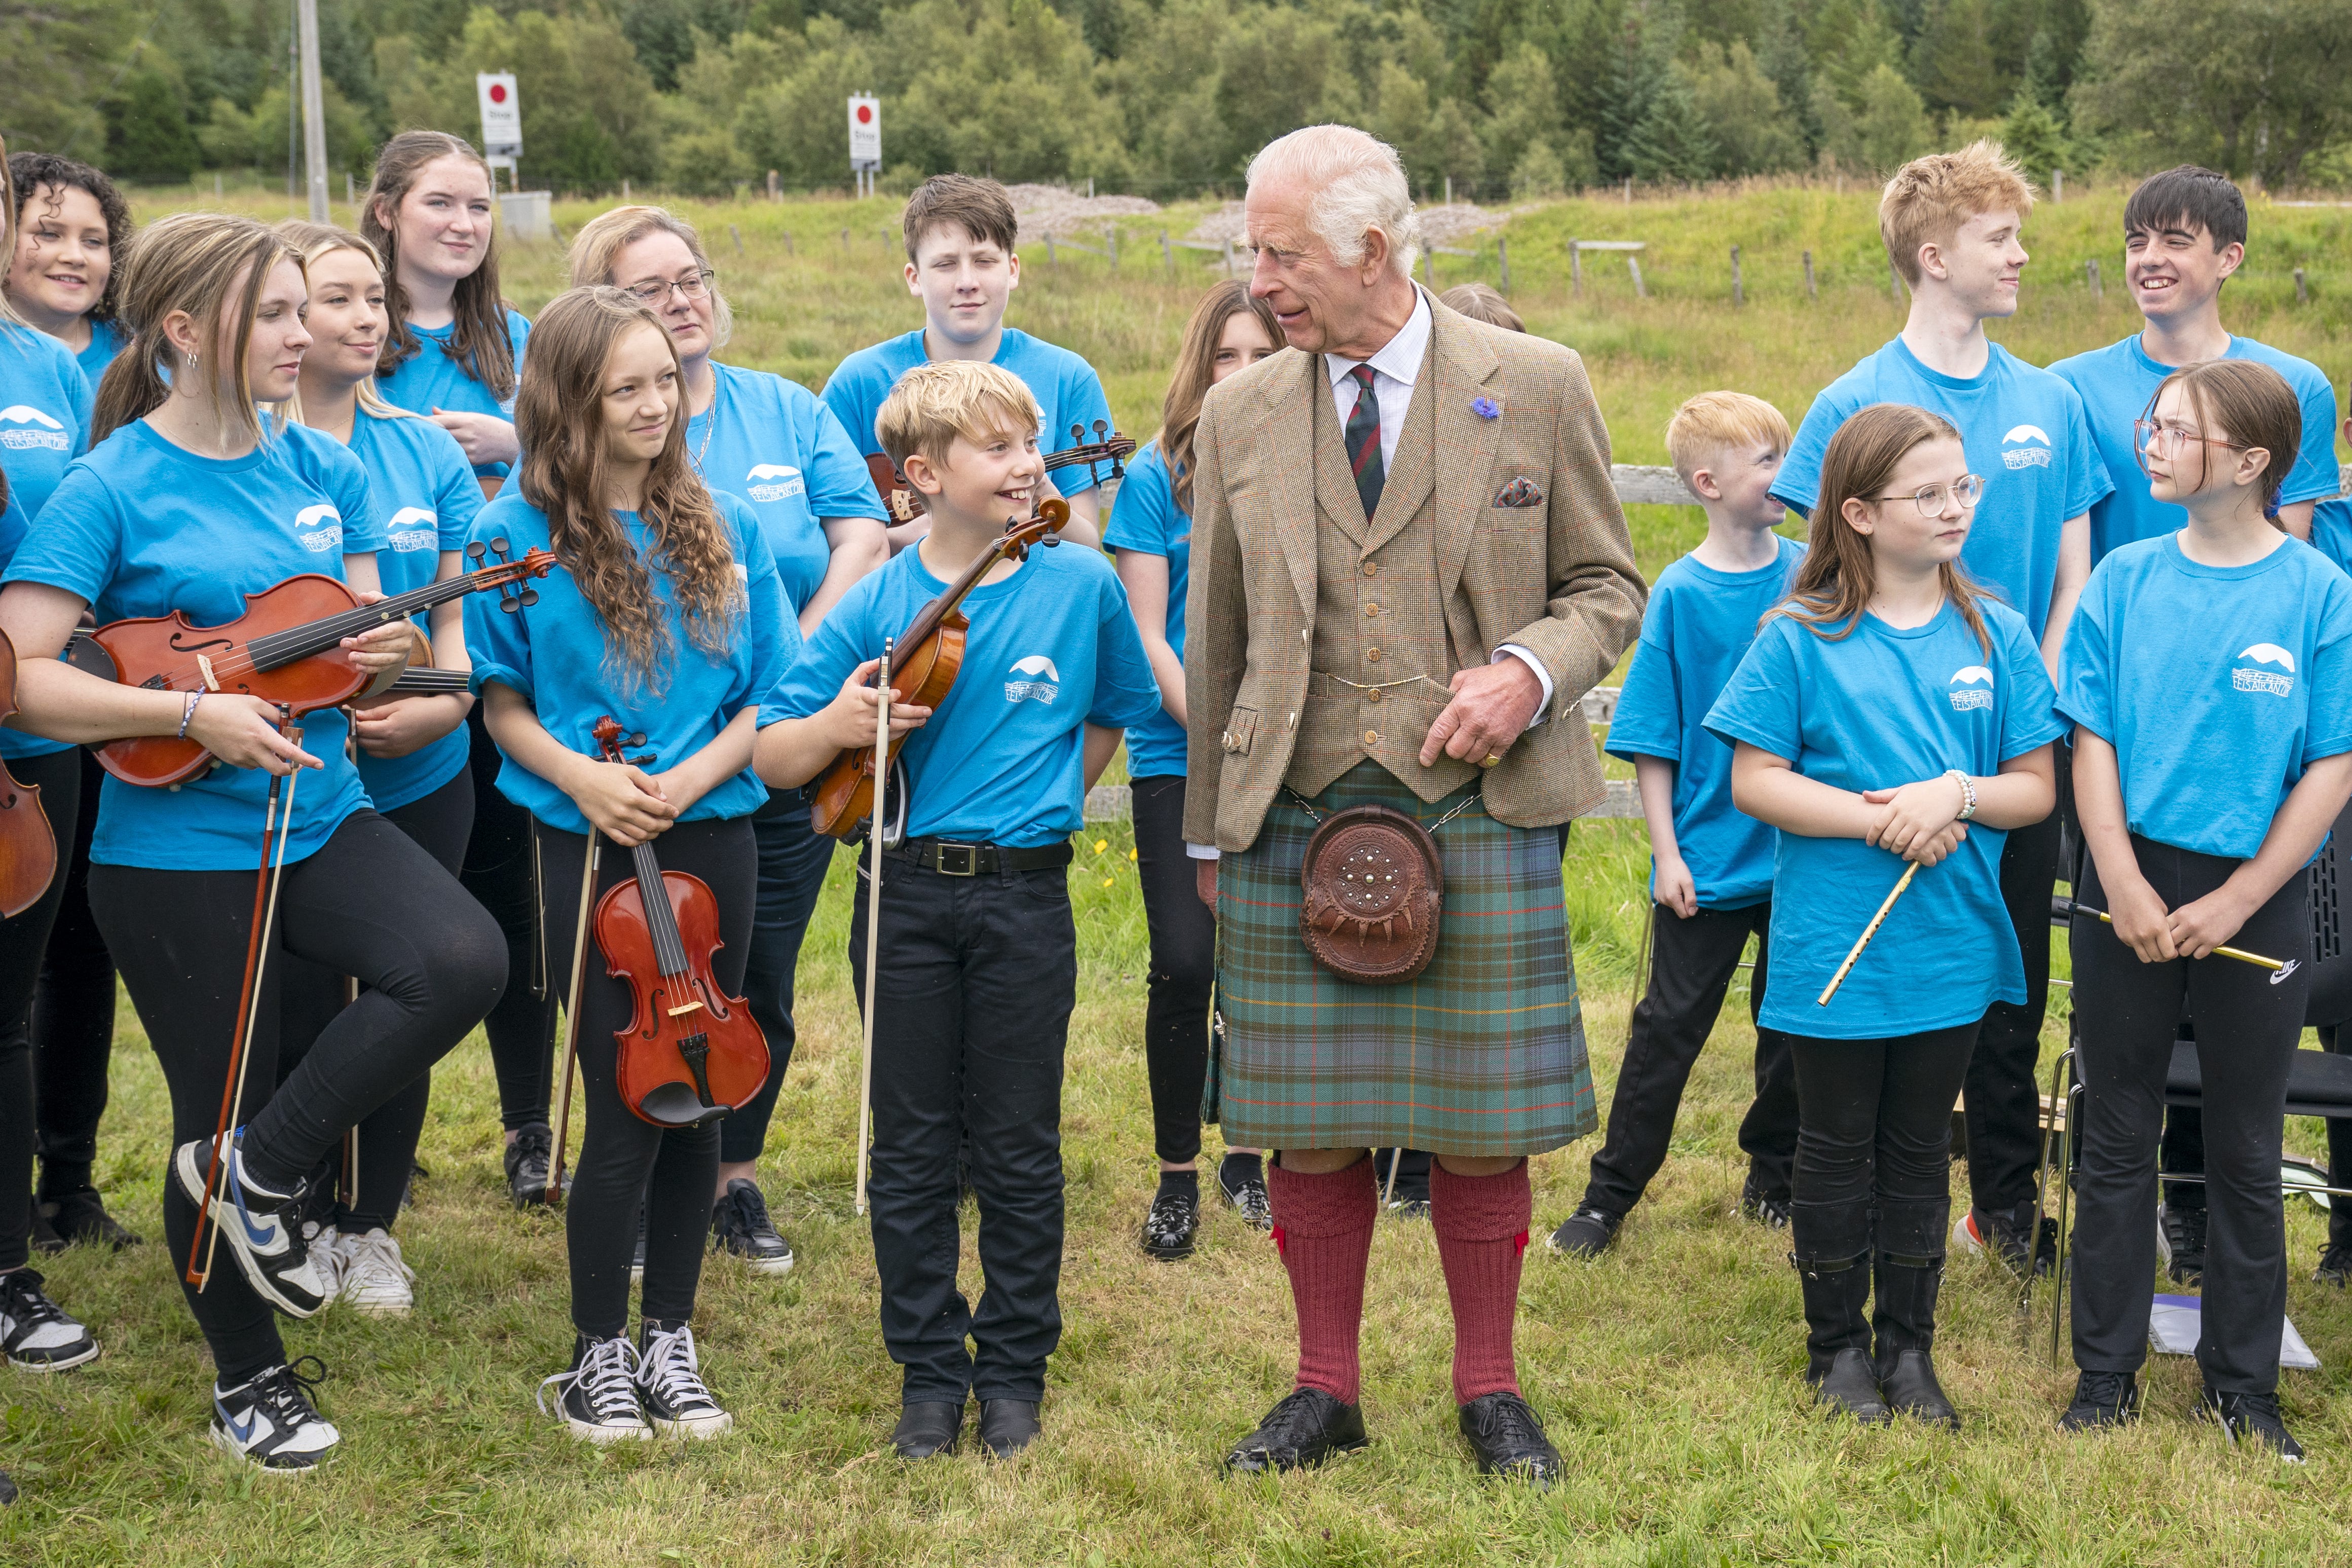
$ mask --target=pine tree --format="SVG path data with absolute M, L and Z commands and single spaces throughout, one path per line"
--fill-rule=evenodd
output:
M 1686 76 L 1678 69 L 1665 72 L 1653 95 L 1648 110 L 1624 150 L 1629 172 L 1642 183 L 1700 183 L 1718 173 L 1720 151 L 1707 129 Z
M 118 179 L 143 184 L 180 184 L 191 179 L 201 162 L 201 151 L 177 86 L 158 70 L 143 68 L 133 71 L 102 106 L 107 127 L 107 169 Z

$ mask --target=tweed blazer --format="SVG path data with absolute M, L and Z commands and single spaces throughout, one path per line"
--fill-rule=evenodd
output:
M 1427 532 L 1436 555 L 1431 590 L 1389 595 L 1381 608 L 1405 640 L 1454 647 L 1462 664 L 1482 664 L 1505 643 L 1528 648 L 1551 677 L 1551 707 L 1485 777 L 1486 810 L 1520 828 L 1557 825 L 1597 805 L 1605 795 L 1599 759 L 1579 703 L 1638 636 L 1646 594 L 1611 478 L 1609 438 L 1578 355 L 1562 344 L 1474 322 L 1432 300 L 1432 342 L 1406 417 L 1407 433 L 1433 414 L 1431 474 L 1410 476 L 1404 444 L 1361 553 L 1407 526 Z M 1301 721 L 1318 639 L 1318 553 L 1338 517 L 1362 518 L 1335 416 L 1322 356 L 1286 348 L 1211 389 L 1193 442 L 1194 501 L 1185 644 L 1188 741 L 1185 838 L 1230 852 L 1249 848 L 1295 761 L 1312 777 L 1336 776 L 1351 756 L 1303 756 Z M 1382 757 L 1425 800 L 1458 787 L 1477 769 L 1444 756 L 1430 770 Z

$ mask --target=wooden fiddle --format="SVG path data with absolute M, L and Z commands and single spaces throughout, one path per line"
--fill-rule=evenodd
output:
M 557 559 L 548 551 L 533 548 L 524 558 L 487 564 L 479 542 L 468 547 L 476 571 L 362 605 L 344 582 L 322 574 L 300 574 L 247 599 L 245 614 L 218 626 L 197 627 L 182 614 L 118 621 L 73 641 L 73 662 L 89 672 L 126 684 L 169 691 L 232 691 L 282 704 L 296 716 L 391 689 L 399 672 L 372 677 L 352 666 L 341 640 L 471 593 L 498 589 L 509 614 L 537 600 L 537 590 L 511 585 L 547 574 Z M 168 785 L 191 778 L 209 765 L 210 754 L 194 739 L 149 735 L 111 742 L 99 751 L 99 760 L 109 773 L 131 784 Z M 504 558 L 508 549 L 503 539 L 489 542 L 491 551 Z
M 1095 422 L 1096 441 L 1085 444 L 1085 426 L 1074 423 L 1069 429 L 1074 440 L 1083 443 L 1042 458 L 1046 471 L 1083 464 L 1088 468 L 1090 486 L 1103 481 L 1093 473 L 1097 465 L 1109 464 L 1110 480 L 1123 478 L 1123 462 L 1138 449 L 1134 439 L 1109 432 L 1103 421 Z M 869 474 L 889 514 L 891 524 L 905 524 L 926 514 L 922 495 L 912 488 L 886 454 L 876 453 L 866 457 Z
M 969 623 L 960 611 L 960 604 L 1002 560 L 1023 561 L 1033 543 L 1058 544 L 1057 533 L 1068 519 L 1068 504 L 1056 497 L 1040 500 L 1030 520 L 1009 520 L 1004 532 L 973 561 L 947 590 L 925 605 L 896 643 L 877 679 L 885 689 L 898 689 L 900 703 L 936 709 L 951 689 L 962 659 Z M 821 773 L 813 786 L 812 822 L 816 833 L 841 838 L 851 837 L 872 810 L 877 750 L 870 746 L 841 752 Z M 906 737 L 893 737 L 888 749 L 894 759 Z
M 634 1017 L 626 1029 L 616 1031 L 616 1079 L 624 1102 L 640 1119 L 661 1127 L 694 1127 L 719 1120 L 758 1093 L 767 1080 L 771 1059 L 764 1036 L 742 998 L 727 996 L 710 969 L 710 954 L 721 945 L 717 900 L 707 883 L 687 872 L 662 870 L 650 841 L 634 846 L 635 880 L 614 886 L 599 902 L 594 916 L 595 938 L 612 975 L 626 980 L 635 994 Z M 605 761 L 627 765 L 654 760 L 623 755 L 621 725 L 607 714 L 592 730 Z
M 53 879 L 57 862 L 56 838 L 41 802 L 39 787 L 21 784 L 0 763 L 0 918 L 13 918 L 39 901 Z M 16 659 L 13 643 L 0 631 L 0 721 L 16 712 Z

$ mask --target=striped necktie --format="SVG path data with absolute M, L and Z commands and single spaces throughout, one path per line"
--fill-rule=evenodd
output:
M 1374 388 L 1375 373 L 1369 364 L 1359 364 L 1348 374 L 1360 384 L 1357 399 L 1343 430 L 1346 450 L 1367 521 L 1376 513 L 1384 485 L 1384 467 L 1381 451 L 1380 410 Z

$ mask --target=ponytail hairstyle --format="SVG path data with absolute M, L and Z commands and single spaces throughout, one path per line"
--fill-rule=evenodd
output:
M 388 375 L 424 350 L 424 342 L 408 322 L 409 302 L 399 276 L 398 211 L 424 167 L 439 159 L 454 156 L 474 163 L 489 179 L 489 167 L 471 144 L 456 135 L 415 129 L 394 135 L 380 151 L 372 182 L 362 200 L 359 233 L 377 253 L 384 277 L 389 328 L 378 365 L 378 375 Z M 515 358 L 499 282 L 498 229 L 494 219 L 479 267 L 457 284 L 454 296 L 455 324 L 446 352 L 467 375 L 501 401 L 516 395 Z
M 383 271 L 381 257 L 373 245 L 351 231 L 336 226 L 289 218 L 276 225 L 274 228 L 306 268 L 328 255 L 345 249 L 363 256 L 382 278 Z M 378 418 L 420 417 L 390 403 L 381 395 L 371 376 L 356 387 L 357 406 L 362 413 Z M 299 384 L 295 394 L 278 407 L 282 417 L 289 422 L 304 423 Z
M 717 273 L 694 226 L 663 207 L 646 204 L 619 206 L 598 215 L 583 225 L 570 246 L 567 261 L 573 288 L 620 286 L 614 270 L 619 251 L 649 234 L 663 232 L 679 238 L 699 268 L 713 274 L 709 295 L 712 306 L 711 345 L 714 353 L 730 339 L 733 323 L 731 309 L 717 284 Z
M 1227 321 L 1244 311 L 1255 315 L 1277 351 L 1286 341 L 1269 304 L 1251 297 L 1246 281 L 1228 279 L 1216 284 L 1201 299 L 1186 326 L 1174 373 L 1163 401 L 1163 423 L 1158 437 L 1177 505 L 1190 514 L 1192 496 L 1192 458 L 1193 439 L 1207 392 L 1213 382 L 1216 355 Z
M 656 605 L 648 565 L 664 573 L 694 646 L 714 658 L 723 654 L 746 602 L 730 535 L 687 453 L 682 378 L 678 413 L 648 478 L 639 512 L 651 536 L 643 558 L 606 502 L 607 439 L 603 418 L 603 382 L 614 346 L 638 326 L 653 329 L 677 363 L 669 335 L 653 313 L 620 289 L 597 287 L 571 289 L 551 302 L 535 325 L 516 406 L 516 427 L 524 454 L 518 484 L 524 498 L 548 516 L 551 548 L 603 622 L 609 668 L 623 669 L 632 683 L 657 688 L 672 653 L 667 625 Z
M 1766 614 L 1765 622 L 1781 615 L 1803 624 L 1828 641 L 1843 640 L 1857 627 L 1876 585 L 1870 538 L 1857 531 L 1843 516 L 1844 501 L 1853 498 L 1873 505 L 1909 505 L 1909 498 L 1892 502 L 1874 501 L 1905 458 L 1921 445 L 1940 440 L 1960 441 L 1959 432 L 1942 416 L 1916 406 L 1882 403 L 1859 409 L 1842 425 L 1830 442 L 1822 462 L 1819 502 L 1812 510 L 1807 553 L 1789 600 Z M 1937 568 L 1943 591 L 1988 656 L 1991 650 L 1990 637 L 1977 603 L 1981 592 L 1955 560 Z
M 2151 397 L 2141 418 L 2153 422 L 2157 405 L 2167 387 L 2179 384 L 2203 435 L 2213 440 L 2227 440 L 2235 450 L 2263 449 L 2269 459 L 2258 484 L 2265 517 L 2284 532 L 2278 518 L 2279 496 L 2299 457 L 2302 437 L 2302 411 L 2293 389 L 2274 369 L 2248 360 L 2207 360 L 2179 368 L 2167 376 Z M 2135 455 L 2145 472 L 2146 453 L 2136 441 Z M 2210 447 L 2206 447 L 2200 461 L 2210 462 Z
M 253 220 L 223 213 L 183 212 L 163 217 L 142 230 L 126 259 L 121 260 L 121 320 L 131 331 L 126 343 L 104 373 L 97 391 L 90 437 L 92 447 L 165 405 L 175 384 L 193 384 L 224 428 L 241 430 L 250 440 L 266 441 L 270 434 L 257 414 L 247 362 L 253 321 L 266 278 L 280 260 L 303 258 L 283 237 Z M 203 349 L 184 360 L 163 333 L 163 321 L 177 310 L 188 314 Z

